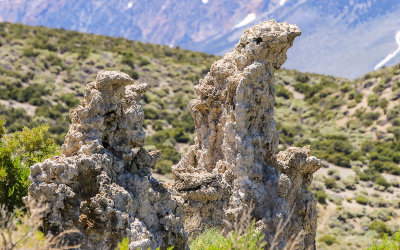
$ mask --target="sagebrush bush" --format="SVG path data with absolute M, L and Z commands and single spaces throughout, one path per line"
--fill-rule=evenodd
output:
M 372 94 L 367 97 L 368 106 L 372 108 L 376 108 L 378 106 L 379 102 L 379 96 L 376 94 Z
M 373 245 L 368 248 L 368 250 L 399 250 L 400 248 L 400 229 L 399 231 L 395 233 L 392 237 L 389 237 L 386 233 L 383 237 L 381 242 L 374 242 Z
M 355 201 L 356 199 L 356 202 L 363 205 L 367 205 L 368 203 L 368 198 L 366 196 L 362 195 L 357 195 Z
M 323 242 L 329 246 L 335 243 L 337 243 L 337 241 L 336 236 L 328 234 L 327 235 L 321 236 L 318 240 L 321 242 Z
M 337 188 L 337 186 L 336 182 L 334 178 L 326 178 L 324 181 L 326 188 L 330 189 Z
M 356 152 L 354 147 L 349 141 L 346 135 L 338 134 L 331 134 L 329 135 L 324 135 L 318 140 L 313 141 L 311 144 L 311 148 L 313 152 L 316 156 L 326 160 L 335 164 L 336 165 L 348 168 L 352 167 L 350 164 L 351 160 L 358 160 L 360 156 L 354 152 Z
M 369 225 L 369 229 L 371 230 L 375 230 L 381 237 L 384 237 L 384 235 L 392 235 L 392 232 L 388 226 L 382 220 L 378 219 L 376 220 L 375 220 Z
M 5 135 L 4 120 L 0 120 L 0 203 L 6 206 L 8 210 L 12 210 L 16 207 L 22 207 L 23 205 L 22 198 L 27 195 L 29 183 L 30 166 L 36 163 L 41 162 L 47 158 L 59 154 L 59 148 L 49 136 L 48 132 L 49 128 L 46 124 L 32 129 L 25 128 L 21 131 L 9 135 Z
M 326 204 L 327 194 L 322 190 L 318 190 L 320 191 L 315 191 L 313 192 L 315 199 L 316 197 L 317 202 L 321 204 L 326 205 L 327 203 Z

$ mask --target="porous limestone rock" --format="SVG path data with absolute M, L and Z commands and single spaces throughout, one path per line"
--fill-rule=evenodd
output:
M 159 158 L 159 152 L 147 152 L 144 148 L 145 134 L 141 127 L 144 117 L 139 98 L 148 88 L 147 84 L 136 84 L 128 75 L 118 72 L 101 71 L 94 82 L 87 84 L 85 96 L 80 105 L 70 113 L 72 124 L 62 147 L 62 155 L 32 166 L 28 199 L 27 203 L 43 207 L 43 230 L 47 233 L 57 234 L 62 231 L 75 228 L 81 231 L 81 239 L 68 239 L 72 242 L 79 241 L 82 249 L 113 249 L 125 236 L 130 239 L 130 249 L 142 249 L 173 246 L 183 250 L 187 245 L 187 236 L 183 229 L 183 209 L 167 189 L 153 178 L 150 170 Z
M 190 103 L 196 129 L 195 145 L 191 146 L 177 165 L 173 166 L 174 187 L 184 200 L 185 220 L 185 229 L 190 237 L 194 237 L 206 228 L 215 227 L 224 229 L 227 221 L 233 224 L 238 217 L 253 204 L 252 216 L 256 221 L 257 228 L 265 234 L 265 241 L 281 249 L 297 240 L 298 248 L 315 248 L 315 236 L 317 215 L 315 201 L 312 194 L 306 190 L 314 173 L 320 166 L 320 161 L 310 156 L 307 148 L 292 148 L 275 155 L 279 137 L 273 117 L 275 91 L 273 86 L 275 70 L 280 68 L 286 59 L 286 52 L 291 47 L 294 39 L 302 33 L 296 26 L 285 23 L 278 23 L 273 20 L 262 23 L 246 30 L 233 50 L 211 66 L 210 71 L 195 88 L 198 98 Z

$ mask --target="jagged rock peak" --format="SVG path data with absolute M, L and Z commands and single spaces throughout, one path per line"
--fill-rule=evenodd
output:
M 98 75 L 95 82 L 87 84 L 85 96 L 80 106 L 70 112 L 72 124 L 62 147 L 64 155 L 69 156 L 81 153 L 90 154 L 97 152 L 102 152 L 103 149 L 107 149 L 117 155 L 129 154 L 132 148 L 144 146 L 145 134 L 141 126 L 144 117 L 142 108 L 139 102 L 140 95 L 148 89 L 148 85 L 144 83 L 138 84 L 126 74 L 115 71 L 101 71 Z
M 128 237 L 130 242 L 129 249 L 142 249 L 173 246 L 184 249 L 187 245 L 187 236 L 183 229 L 183 210 L 171 193 L 151 176 L 150 168 L 154 166 L 160 156 L 159 152 L 147 152 L 144 148 L 145 132 L 141 129 L 144 116 L 142 107 L 139 101 L 140 95 L 148 89 L 147 84 L 134 82 L 127 74 L 114 71 L 101 71 L 94 82 L 87 84 L 84 98 L 79 106 L 70 113 L 72 123 L 62 148 L 63 154 L 32 166 L 31 171 L 28 204 L 44 207 L 43 228 L 46 233 L 56 234 L 64 230 L 75 228 L 81 232 L 81 236 L 69 239 L 72 242 L 81 242 L 81 249 L 114 249 L 121 238 Z
M 306 149 L 295 149 L 275 156 L 279 138 L 273 116 L 275 100 L 274 79 L 274 71 L 280 68 L 286 59 L 286 52 L 292 46 L 294 39 L 302 33 L 296 26 L 271 20 L 259 24 L 245 31 L 234 49 L 212 65 L 210 71 L 195 88 L 199 97 L 191 102 L 191 110 L 196 128 L 195 145 L 191 146 L 178 164 L 173 167 L 174 187 L 184 199 L 185 213 L 185 229 L 190 237 L 194 237 L 206 228 L 215 227 L 224 229 L 226 225 L 224 221 L 234 222 L 253 202 L 254 206 L 252 214 L 257 226 L 265 235 L 265 240 L 282 248 L 295 241 L 290 236 L 304 232 L 298 245 L 305 248 L 315 247 L 316 204 L 311 193 L 306 190 L 313 172 L 320 168 L 320 161 L 310 156 Z M 278 230 L 280 222 L 287 222 L 285 230 L 274 240 L 274 235 Z M 291 158 L 289 165 L 284 159 Z

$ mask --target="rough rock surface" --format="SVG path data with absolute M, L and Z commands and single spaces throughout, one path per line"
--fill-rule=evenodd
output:
M 55 234 L 64 230 L 74 228 L 78 229 L 82 232 L 81 249 L 113 249 L 124 236 L 130 239 L 130 249 L 176 246 L 179 250 L 187 246 L 187 236 L 183 229 L 183 209 L 166 189 L 152 177 L 150 169 L 159 158 L 159 152 L 148 152 L 143 148 L 145 137 L 142 125 L 144 115 L 139 99 L 141 94 L 147 90 L 148 85 L 136 83 L 125 73 L 101 71 L 98 75 L 96 81 L 88 84 L 85 96 L 80 105 L 70 113 L 72 123 L 62 148 L 63 152 L 62 156 L 50 158 L 43 163 L 32 166 L 30 179 L 32 183 L 29 189 L 28 204 L 40 205 L 46 208 L 43 215 L 43 231 Z
M 265 22 L 246 30 L 233 50 L 218 61 L 213 64 L 210 71 L 195 89 L 199 97 L 191 102 L 191 109 L 196 128 L 195 145 L 191 146 L 178 164 L 173 166 L 174 180 L 174 187 L 184 199 L 185 219 L 185 229 L 192 238 L 206 228 L 213 227 L 225 228 L 225 220 L 232 222 L 253 203 L 254 207 L 252 214 L 258 228 L 264 233 L 269 245 L 274 244 L 281 249 L 297 240 L 300 248 L 315 248 L 315 237 L 317 213 L 315 200 L 307 188 L 311 181 L 313 173 L 321 166 L 320 161 L 310 155 L 309 149 L 293 148 L 275 155 L 279 137 L 273 117 L 275 91 L 273 86 L 275 70 L 280 68 L 286 59 L 286 53 L 295 39 L 301 32 L 296 26 L 285 23 L 277 23 L 273 20 Z M 284 230 L 279 230 L 279 224 L 284 225 Z M 280 231 L 278 238 L 273 236 Z

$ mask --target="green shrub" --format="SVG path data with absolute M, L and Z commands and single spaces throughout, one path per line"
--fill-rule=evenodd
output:
M 161 120 L 155 120 L 152 124 L 152 128 L 156 131 L 164 130 L 163 129 L 163 121 Z
M 126 74 L 128 74 L 131 78 L 135 80 L 139 79 L 139 73 L 137 72 L 133 69 L 128 69 L 130 70 L 124 70 Z
M 364 205 L 367 205 L 368 203 L 368 198 L 366 196 L 362 195 L 357 195 L 355 199 L 357 203 Z
M 286 123 L 282 123 L 278 122 L 277 124 L 277 128 L 279 132 L 280 138 L 279 138 L 281 142 L 286 144 L 293 145 L 294 143 L 294 138 L 296 134 L 300 134 L 302 133 L 302 129 L 300 125 L 298 124 Z
M 326 178 L 324 181 L 326 188 L 330 189 L 337 188 L 337 185 L 335 179 L 331 178 Z
M 276 96 L 279 97 L 283 97 L 285 99 L 289 99 L 293 97 L 293 94 L 283 86 L 281 85 L 277 85 L 275 86 Z
M 352 160 L 358 160 L 356 155 L 351 155 L 354 151 L 354 147 L 351 145 L 346 136 L 338 134 L 334 134 L 330 135 L 324 135 L 322 139 L 313 141 L 311 144 L 311 148 L 314 154 L 318 157 L 326 160 L 335 164 L 336 165 L 344 167 L 349 168 L 351 167 L 350 162 Z
M 14 132 L 20 130 L 25 126 L 31 122 L 31 117 L 27 114 L 25 109 L 23 108 L 7 108 L 3 105 L 0 104 L 0 116 L 5 117 L 6 123 L 7 125 L 8 123 L 8 131 L 10 132 Z
M 309 81 L 310 80 L 309 76 L 305 73 L 300 73 L 299 71 L 296 75 L 295 80 L 296 78 L 296 81 L 303 83 L 305 83 Z
M 391 180 L 390 184 L 395 187 L 398 187 L 399 189 L 400 185 L 399 180 L 395 179 L 394 179 L 392 180 Z
M 71 94 L 63 94 L 60 96 L 60 100 L 64 102 L 68 107 L 69 108 L 74 108 L 78 105 L 80 101 L 77 99 L 76 99 L 74 94 L 70 93 Z
M 362 116 L 362 120 L 373 121 L 375 121 L 379 119 L 380 115 L 380 113 L 378 112 L 370 112 L 366 113 Z
M 128 65 L 131 69 L 134 69 L 135 67 L 133 57 L 134 56 L 130 53 L 126 53 L 123 58 L 122 57 L 121 63 Z
M 57 52 L 57 48 L 54 44 L 48 43 L 48 39 L 44 40 L 41 40 L 37 39 L 32 42 L 33 47 L 37 49 L 41 49 L 55 52 L 56 50 Z
M 320 191 L 315 191 L 313 192 L 314 196 L 316 199 L 318 203 L 326 205 L 327 203 L 326 204 L 327 194 L 322 190 L 318 190 Z
M 329 246 L 335 243 L 337 243 L 337 241 L 336 236 L 328 234 L 327 235 L 321 236 L 318 240 L 318 241 L 323 242 L 327 245 Z
M 154 120 L 159 119 L 159 113 L 156 109 L 152 107 L 150 107 L 142 109 L 144 110 L 145 119 L 147 119 Z
M 48 64 L 52 65 L 53 66 L 59 66 L 63 68 L 64 66 L 62 62 L 62 59 L 58 56 L 56 54 L 52 53 L 45 57 L 44 61 L 45 65 Z
M 357 178 L 354 176 L 348 176 L 347 178 L 343 180 L 343 183 L 346 189 L 352 190 L 356 190 L 356 188 Z
M 390 187 L 390 183 L 388 182 L 387 181 L 383 176 L 378 176 L 380 177 L 376 178 L 375 183 L 378 185 L 382 186 L 386 188 Z
M 388 111 L 387 115 L 387 119 L 390 121 L 399 117 L 400 113 L 400 111 L 397 109 L 392 109 Z
M 396 141 L 387 141 L 389 142 L 381 141 L 377 141 L 371 144 L 368 156 L 370 162 L 367 168 L 371 171 L 380 172 L 386 172 L 391 173 L 396 175 L 400 175 L 400 168 L 397 166 L 400 162 L 400 143 Z
M 42 105 L 46 102 L 45 101 L 43 98 L 39 98 L 36 97 L 29 99 L 29 104 L 37 106 L 41 106 Z
M 368 106 L 372 108 L 374 108 L 378 107 L 379 101 L 379 96 L 376 94 L 372 94 L 367 97 Z
M 396 232 L 394 236 L 390 237 L 389 238 L 388 234 L 384 234 L 384 235 L 381 242 L 374 242 L 373 245 L 368 248 L 368 250 L 399 250 L 400 248 L 400 230 L 397 232 Z
M 185 132 L 183 128 L 179 128 L 179 127 L 175 129 L 174 138 L 176 141 L 177 142 L 182 143 L 186 143 L 190 141 L 190 139 L 189 135 Z
M 39 54 L 39 52 L 30 47 L 28 48 L 24 48 L 23 51 L 23 56 L 28 57 L 37 57 Z
M 6 88 L 2 89 L 2 93 L 0 93 L 0 95 L 4 95 L 7 96 L 7 99 L 11 99 L 15 100 L 19 102 L 27 102 L 31 100 L 29 99 L 36 98 L 40 98 L 47 95 L 51 94 L 51 92 L 49 88 L 44 84 L 39 84 L 35 83 L 30 85 L 26 87 L 22 87 L 21 83 L 15 82 L 17 83 L 14 83 L 10 86 L 6 86 Z
M 114 249 L 117 250 L 129 250 L 129 239 L 127 238 L 123 238 L 121 242 L 118 242 L 118 244 L 116 248 Z
M 29 182 L 28 178 L 30 173 L 29 170 L 30 166 L 43 160 L 59 153 L 59 149 L 53 140 L 49 138 L 48 131 L 49 127 L 46 125 L 31 129 L 25 128 L 20 132 L 16 132 L 10 135 L 4 135 L 5 131 L 4 126 L 4 121 L 0 121 L 0 126 L 0 182 L 0 203 L 5 205 L 10 211 L 15 207 L 22 207 L 23 205 L 22 198 L 27 195 L 27 193 Z
M 327 157 L 326 158 L 327 160 L 335 164 L 336 165 L 347 168 L 351 168 L 350 162 L 350 158 L 344 155 L 339 153 L 335 153 L 335 154 L 330 155 Z
M 346 93 L 350 91 L 352 89 L 351 86 L 351 82 L 347 82 L 342 84 L 341 84 L 339 89 L 341 89 L 339 90 L 343 93 Z
M 169 160 L 159 160 L 161 161 L 157 162 L 155 170 L 156 170 L 156 173 L 163 174 L 171 173 L 172 172 L 171 168 L 173 164 L 173 162 Z
M 354 91 L 350 92 L 349 91 L 348 98 L 350 100 L 355 100 L 356 103 L 358 103 L 362 101 L 363 95 L 361 93 Z
M 382 220 L 378 219 L 376 220 L 375 220 L 369 225 L 369 229 L 371 230 L 375 230 L 378 234 L 379 232 L 380 237 L 383 237 L 385 234 L 392 235 L 392 232 Z
M 142 67 L 150 64 L 150 61 L 144 58 L 140 58 L 139 61 L 139 65 Z
M 255 221 L 253 221 L 251 225 L 242 233 L 237 232 L 233 231 L 226 235 L 225 235 L 220 231 L 216 229 L 209 229 L 205 231 L 196 238 L 190 245 L 190 249 L 203 250 L 225 250 L 238 249 L 259 250 L 263 249 L 267 244 L 263 239 L 265 235 L 261 235 L 261 232 L 256 230 Z
M 37 116 L 47 117 L 52 119 L 56 120 L 62 117 L 63 115 L 63 111 L 64 113 L 66 109 L 60 105 L 51 106 L 47 106 L 41 106 L 36 109 L 35 114 Z
M 379 107 L 383 109 L 383 110 L 387 110 L 386 109 L 389 103 L 387 99 L 383 98 L 379 101 Z
M 386 82 L 380 82 L 378 85 L 373 88 L 373 91 L 376 93 L 381 94 L 385 89 L 385 85 L 384 83 Z
M 77 59 L 79 60 L 83 60 L 87 59 L 90 54 L 90 51 L 86 50 L 87 49 L 83 49 L 79 51 Z
M 332 176 L 336 174 L 339 174 L 339 171 L 336 169 L 328 169 L 327 174 L 330 176 Z

